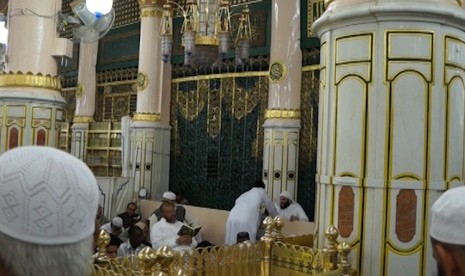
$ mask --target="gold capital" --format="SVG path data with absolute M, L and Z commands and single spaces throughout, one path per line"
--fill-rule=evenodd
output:
M 58 91 L 61 91 L 61 82 L 58 76 L 45 75 L 45 76 L 40 73 L 36 74 L 29 72 L 25 74 L 19 71 L 20 72 L 14 73 L 12 72 L 0 74 L 0 87 L 34 87 L 39 88 L 50 89 Z

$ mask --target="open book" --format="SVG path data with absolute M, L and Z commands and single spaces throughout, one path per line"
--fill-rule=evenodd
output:
M 180 230 L 178 231 L 177 235 L 181 236 L 184 235 L 189 235 L 193 237 L 197 235 L 201 228 L 201 226 L 192 227 L 188 225 L 184 224 Z

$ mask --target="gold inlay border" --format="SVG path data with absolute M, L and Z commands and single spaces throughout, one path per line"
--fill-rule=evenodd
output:
M 163 14 L 163 11 L 157 8 L 149 7 L 145 7 L 141 8 L 140 18 L 149 17 L 157 17 L 161 18 Z
M 91 116 L 75 116 L 73 119 L 73 123 L 89 123 L 94 121 L 93 117 Z
M 44 75 L 40 73 L 36 74 L 29 72 L 25 74 L 19 71 L 20 72 L 14 73 L 12 72 L 0 74 L 0 87 L 34 87 L 39 88 L 50 89 L 58 91 L 61 91 L 61 82 L 59 76 Z
M 136 121 L 140 121 L 155 122 L 159 122 L 161 119 L 160 114 L 152 113 L 135 113 L 133 117 L 133 120 Z
M 265 119 L 300 119 L 301 117 L 301 111 L 298 109 L 266 109 L 265 114 Z
M 178 83 L 192 81 L 202 80 L 219 79 L 230 78 L 249 77 L 268 76 L 268 71 L 261 71 L 259 72 L 249 72 L 231 73 L 217 74 L 203 75 L 188 77 L 174 78 L 172 79 L 172 83 Z

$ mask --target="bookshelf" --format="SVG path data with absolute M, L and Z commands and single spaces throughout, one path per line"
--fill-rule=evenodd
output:
M 121 160 L 121 122 L 94 122 L 89 124 L 89 129 L 87 133 L 86 158 L 86 162 L 96 176 L 121 176 L 122 171 Z

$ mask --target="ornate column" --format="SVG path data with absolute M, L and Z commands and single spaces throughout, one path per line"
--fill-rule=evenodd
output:
M 288 190 L 295 199 L 297 195 L 298 157 L 300 122 L 300 109 L 301 73 L 302 56 L 300 48 L 300 0 L 272 0 L 272 6 L 270 70 L 269 75 L 270 82 L 269 87 L 268 108 L 265 115 L 264 134 L 263 180 L 267 185 L 268 193 L 275 200 L 283 190 Z
M 321 39 L 321 58 L 317 181 L 318 189 L 317 224 L 319 247 L 323 246 L 324 229 L 331 225 L 338 226 L 341 237 L 352 245 L 351 263 L 357 265 L 361 275 L 433 275 L 436 267 L 432 254 L 428 232 L 430 207 L 441 192 L 450 187 L 464 184 L 464 134 L 465 86 L 463 82 L 465 75 L 465 11 L 459 7 L 456 1 L 418 0 L 409 1 L 393 0 L 337 0 L 328 5 L 325 13 L 313 24 L 313 30 Z
M 56 27 L 55 17 L 50 15 L 56 14 L 61 6 L 61 1 L 55 0 L 48 1 L 36 0 L 10 0 L 8 10 L 8 22 L 9 36 L 8 40 L 6 72 L 0 75 L 0 153 L 15 147 L 27 145 L 45 145 L 57 147 L 58 143 L 59 127 L 57 123 L 63 120 L 63 111 L 64 99 L 60 96 L 61 85 L 57 75 L 57 66 L 55 58 L 64 56 L 71 57 L 72 53 L 72 43 L 66 39 L 58 38 Z
M 88 43 L 84 42 L 80 43 L 79 63 L 78 74 L 78 82 L 76 92 L 76 104 L 75 115 L 73 120 L 72 133 L 71 153 L 78 158 L 84 160 L 85 148 L 87 140 L 86 133 L 89 127 L 89 123 L 93 121 L 93 117 L 95 110 L 96 77 L 96 67 L 98 48 L 98 41 Z
M 135 181 L 135 190 L 144 187 L 149 189 L 152 198 L 161 198 L 162 193 L 168 189 L 169 181 L 169 164 L 170 142 L 169 110 L 171 85 L 171 65 L 162 63 L 160 37 L 158 31 L 160 27 L 164 1 L 150 0 L 139 0 L 141 11 L 141 31 L 140 40 L 139 63 L 137 109 L 133 119 L 131 145 L 132 162 Z

